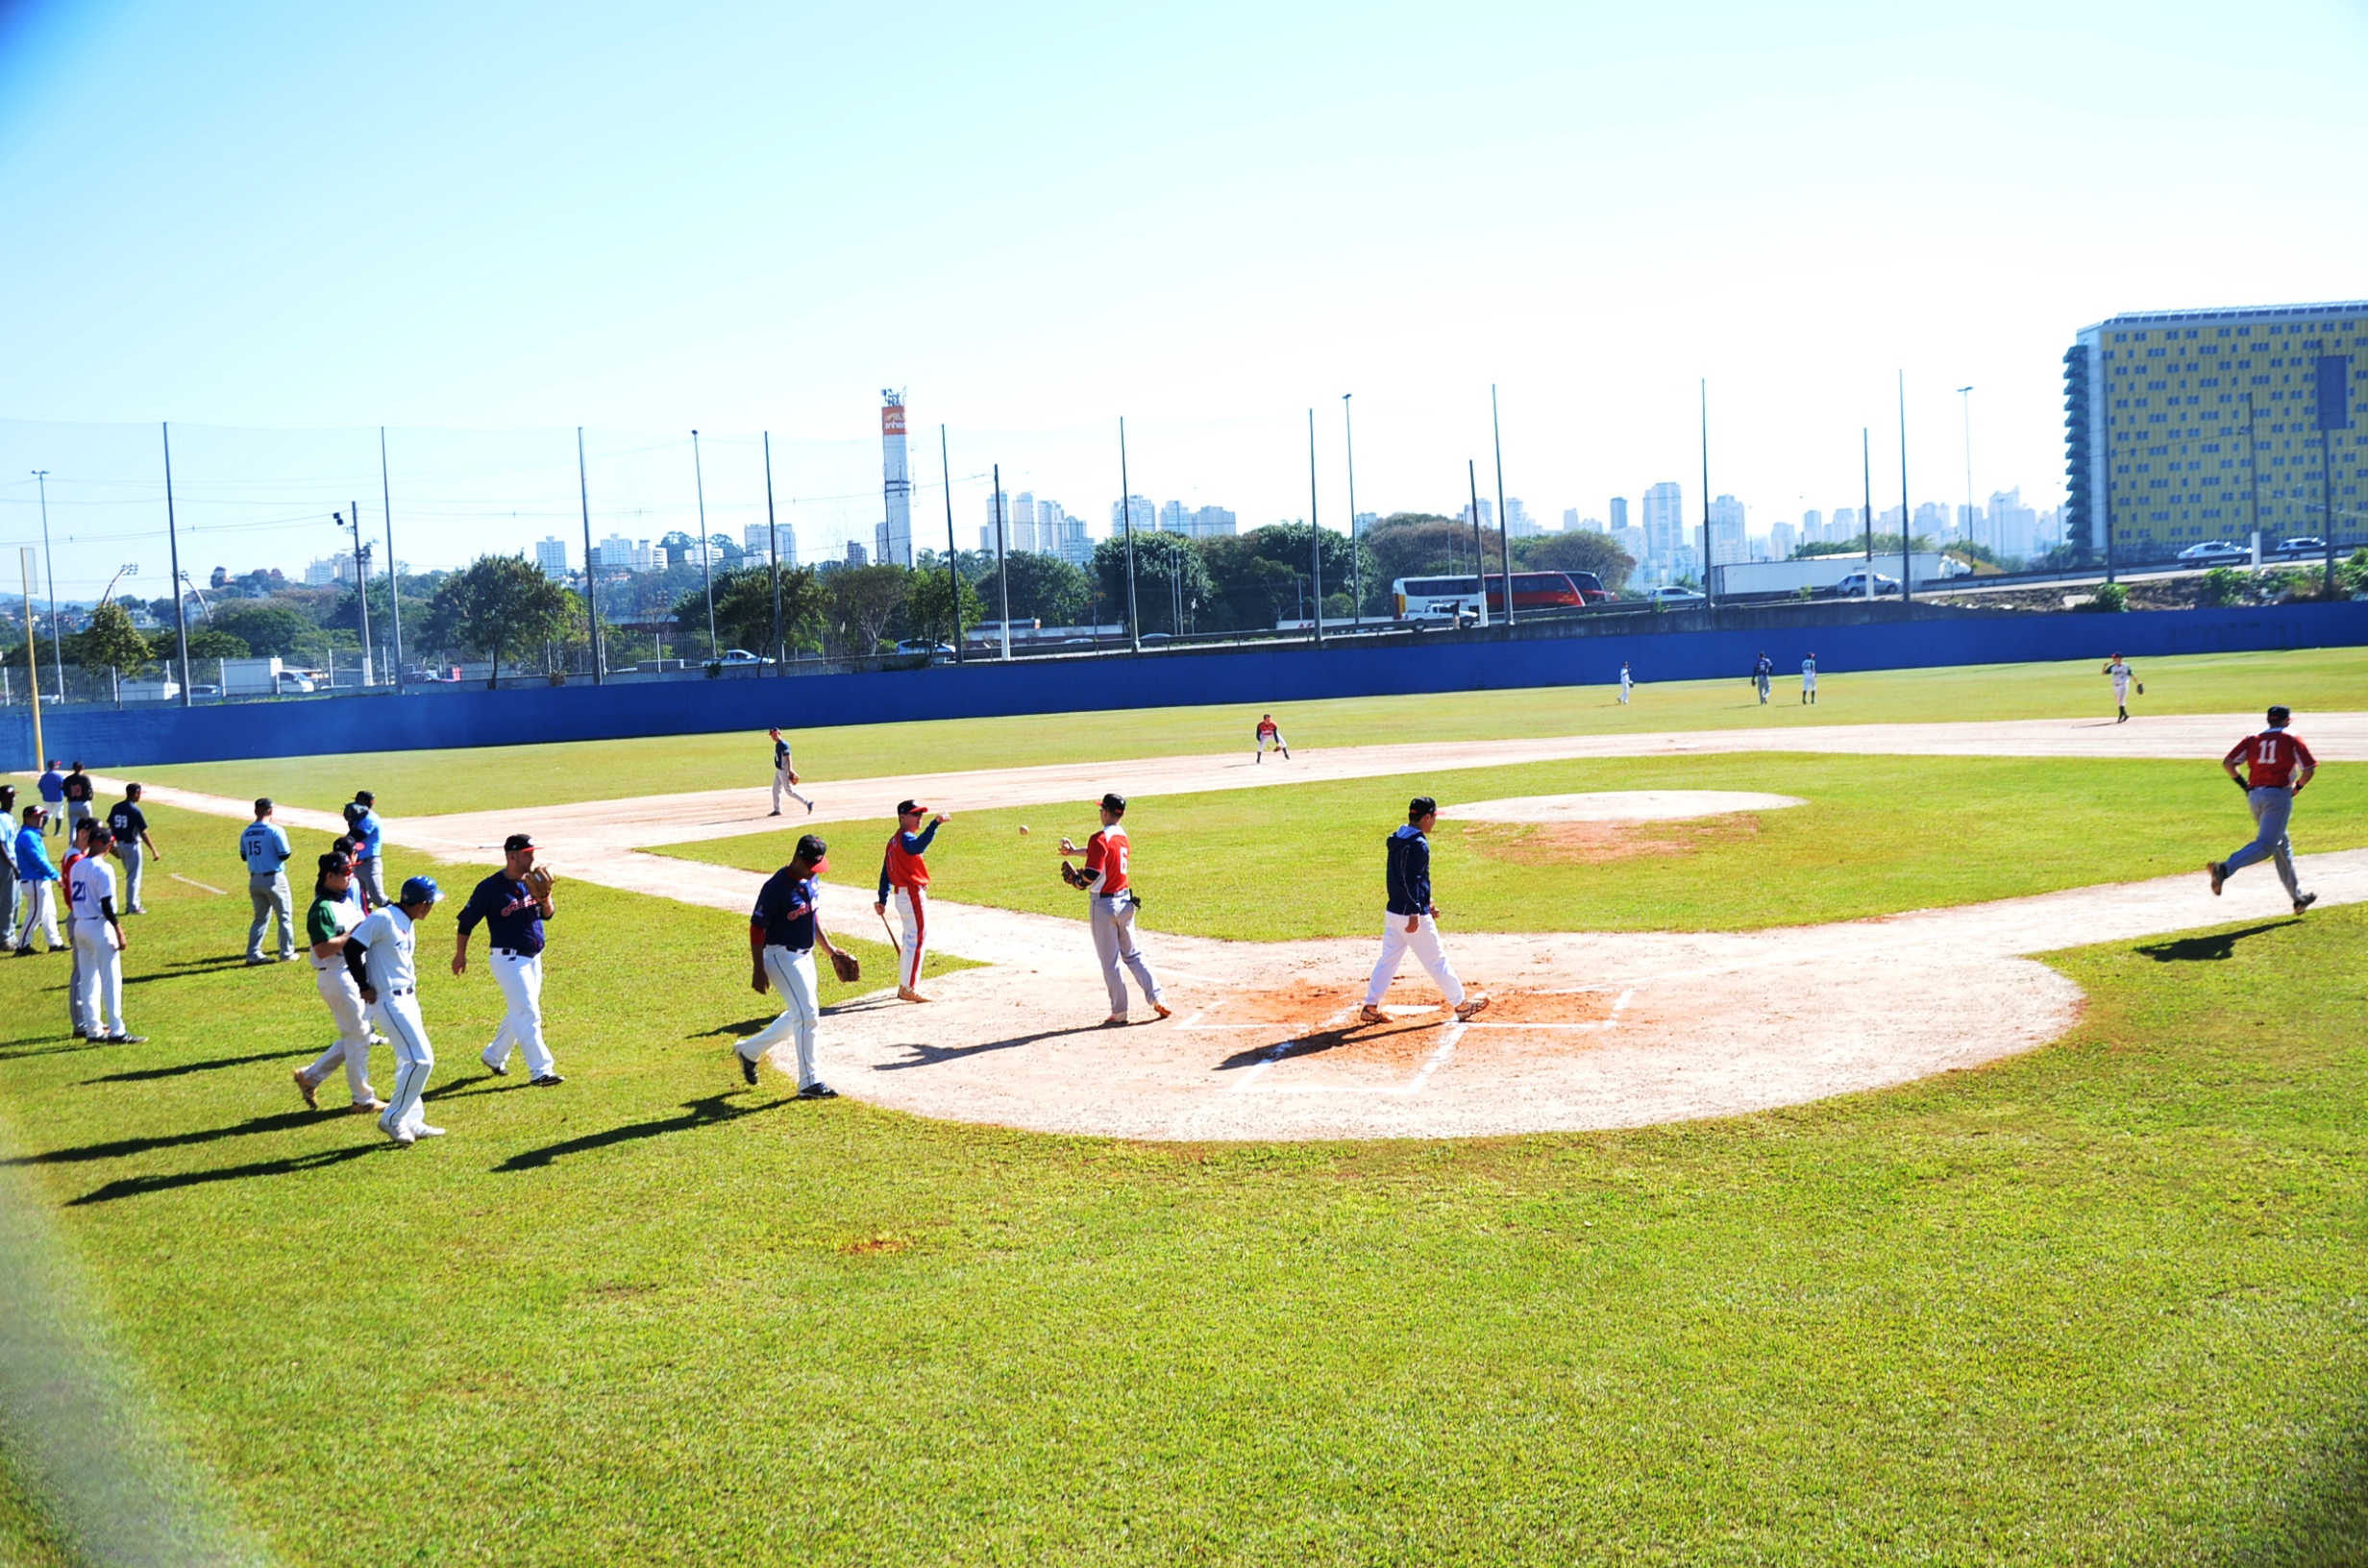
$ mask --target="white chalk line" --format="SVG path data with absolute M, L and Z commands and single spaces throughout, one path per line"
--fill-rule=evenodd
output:
M 215 888 L 176 872 L 166 873 L 174 880 L 216 895 L 228 895 L 225 890 Z

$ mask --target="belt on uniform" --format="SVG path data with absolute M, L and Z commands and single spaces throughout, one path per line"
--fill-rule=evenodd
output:
M 514 958 L 530 958 L 539 956 L 540 949 L 530 951 L 516 948 L 497 946 L 491 950 L 497 953 Z
M 802 956 L 810 956 L 813 950 L 811 946 L 803 948 L 794 948 L 781 944 L 767 943 L 767 951 L 775 950 L 781 951 L 793 957 Z

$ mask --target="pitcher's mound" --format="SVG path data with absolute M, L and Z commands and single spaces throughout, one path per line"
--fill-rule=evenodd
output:
M 1678 820 L 1797 807 L 1809 803 L 1800 797 L 1756 792 L 1651 790 L 1517 797 L 1450 805 L 1439 813 L 1444 820 L 1495 822 L 1647 821 Z

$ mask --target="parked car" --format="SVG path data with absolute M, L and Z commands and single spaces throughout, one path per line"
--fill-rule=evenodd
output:
M 2182 564 L 2213 566 L 2232 565 L 2249 562 L 2251 558 L 2250 550 L 2225 541 L 2211 541 L 2191 546 L 2180 551 L 2177 558 Z
M 1832 591 L 1837 598 L 1864 598 L 1867 594 L 1867 574 L 1862 570 L 1847 575 L 1837 582 Z M 1875 596 L 1894 595 L 1902 592 L 1899 579 L 1878 573 L 1873 577 Z
M 771 666 L 777 662 L 774 658 L 757 654 L 744 649 L 728 649 L 724 651 L 717 662 L 727 667 L 741 667 Z
M 901 640 L 896 646 L 896 652 L 900 655 L 931 654 L 952 657 L 955 650 L 950 645 L 923 638 Z
M 2311 536 L 2300 536 L 2283 539 L 2276 548 L 2275 554 L 2283 557 L 2324 556 L 2327 547 L 2325 538 Z
M 192 698 L 218 698 L 223 695 L 221 686 L 213 684 L 195 684 L 188 689 Z
M 1648 601 L 1657 605 L 1681 605 L 1706 602 L 1706 596 L 1697 590 L 1672 584 L 1656 587 L 1647 596 Z

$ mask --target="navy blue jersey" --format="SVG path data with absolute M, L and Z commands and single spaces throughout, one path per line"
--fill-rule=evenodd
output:
M 491 946 L 531 956 L 540 953 L 546 946 L 541 912 L 523 880 L 512 878 L 505 871 L 492 874 L 478 884 L 456 919 L 458 932 L 466 937 L 480 921 L 485 922 Z
M 1430 847 L 1423 833 L 1411 823 L 1398 829 L 1387 840 L 1387 870 L 1388 912 L 1401 916 L 1427 914 L 1431 906 Z
M 795 951 L 809 951 L 816 943 L 816 917 L 820 896 L 819 880 L 812 876 L 795 877 L 787 867 L 777 871 L 762 887 L 751 917 L 752 924 L 763 924 L 766 946 L 779 946 Z
M 773 743 L 775 769 L 778 771 L 788 767 L 793 749 L 785 740 L 775 739 Z

